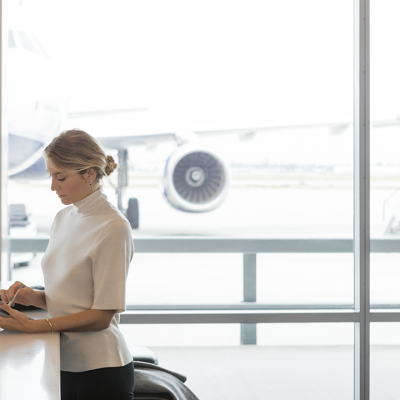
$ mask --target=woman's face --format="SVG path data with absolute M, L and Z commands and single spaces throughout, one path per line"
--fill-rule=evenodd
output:
M 98 188 L 99 184 L 93 182 L 96 176 L 93 170 L 90 170 L 83 175 L 78 173 L 70 174 L 63 173 L 58 170 L 49 162 L 47 162 L 46 166 L 51 178 L 51 190 L 56 192 L 61 201 L 65 205 L 69 205 L 78 202 L 91 194 Z

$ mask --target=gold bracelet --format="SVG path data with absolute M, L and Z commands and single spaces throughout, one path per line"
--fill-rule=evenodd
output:
M 45 319 L 51 328 L 51 333 L 54 333 L 54 329 L 50 321 L 46 318 L 47 319 Z

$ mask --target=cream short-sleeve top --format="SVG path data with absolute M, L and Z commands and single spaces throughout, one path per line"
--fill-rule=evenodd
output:
M 125 311 L 125 285 L 129 267 L 134 251 L 130 225 L 121 212 L 108 201 L 100 189 L 84 199 L 65 208 L 58 213 L 53 223 L 48 247 L 42 261 L 47 306 L 50 317 L 59 317 L 92 309 L 105 310 L 115 310 L 119 313 Z M 133 360 L 123 336 L 118 327 L 119 315 L 115 314 L 108 328 L 100 331 L 76 332 L 61 333 L 61 371 L 79 372 L 108 367 L 121 367 Z

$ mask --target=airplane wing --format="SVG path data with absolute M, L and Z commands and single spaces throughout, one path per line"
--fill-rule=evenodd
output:
M 245 140 L 254 138 L 256 134 L 279 131 L 326 128 L 333 134 L 339 134 L 345 131 L 353 122 L 347 122 L 282 125 L 233 127 L 224 126 L 214 127 L 192 127 L 185 129 L 175 126 L 165 126 L 162 122 L 157 120 L 146 107 L 120 109 L 69 112 L 64 129 L 80 128 L 93 135 L 106 148 L 121 150 L 137 145 L 154 146 L 161 142 L 174 141 L 180 144 L 188 142 L 199 137 L 208 137 L 224 135 L 237 135 L 240 139 Z
M 166 132 L 151 132 L 139 134 L 135 128 L 136 133 L 119 136 L 96 136 L 96 139 L 105 147 L 120 150 L 137 145 L 154 145 L 161 142 L 171 141 L 175 141 L 180 144 L 190 141 L 191 137 L 210 137 L 222 135 L 238 135 L 240 139 L 245 140 L 254 138 L 256 134 L 277 131 L 281 131 L 307 129 L 326 128 L 330 129 L 332 134 L 339 134 L 345 131 L 352 123 L 347 122 L 343 123 L 319 124 L 297 125 L 277 126 L 259 126 L 243 128 L 211 129 L 194 130 L 190 132 L 172 129 Z
M 70 119 L 75 119 L 91 117 L 96 116 L 113 115 L 130 114 L 132 113 L 145 111 L 148 109 L 145 107 L 138 107 L 136 108 L 113 109 L 103 110 L 81 111 L 72 111 L 67 113 L 67 118 Z
M 400 125 L 400 119 L 395 119 L 397 120 L 389 120 L 371 121 L 372 128 L 373 127 L 387 127 Z
M 95 137 L 104 147 L 111 149 L 121 150 L 137 145 L 145 145 L 154 144 L 162 142 L 176 140 L 176 136 L 175 133 L 158 133 L 154 134 L 148 134 L 125 136 L 123 136 Z
M 237 135 L 242 140 L 252 139 L 258 134 L 270 132 L 326 128 L 334 135 L 342 134 L 354 123 L 350 121 L 339 122 L 283 125 L 235 127 L 223 127 L 215 129 L 215 127 L 194 129 L 183 131 L 174 127 L 166 127 L 156 123 L 146 107 L 137 107 L 121 109 L 69 112 L 67 117 L 68 129 L 77 127 L 87 131 L 96 137 L 104 147 L 120 150 L 137 145 L 153 146 L 161 142 L 174 141 L 180 144 L 190 141 L 191 137 L 209 137 L 223 135 Z M 398 119 L 371 121 L 371 126 L 376 128 L 400 125 L 400 115 Z M 118 132 L 118 137 L 114 134 Z
M 119 150 L 138 145 L 153 145 L 162 142 L 171 141 L 175 141 L 179 144 L 190 141 L 190 135 L 201 137 L 209 137 L 223 135 L 237 135 L 240 139 L 245 140 L 254 138 L 257 134 L 271 132 L 297 130 L 325 128 L 329 130 L 331 134 L 336 135 L 340 134 L 347 130 L 354 122 L 348 122 L 312 124 L 259 126 L 239 128 L 213 129 L 195 129 L 190 132 L 183 132 L 179 130 L 171 129 L 167 132 L 153 130 L 153 132 L 138 134 L 129 134 L 121 136 L 104 136 L 96 138 L 106 147 Z M 400 125 L 400 119 L 398 120 L 389 120 L 371 121 L 371 126 L 375 128 L 387 127 Z
M 263 133 L 267 132 L 280 131 L 294 130 L 309 129 L 326 128 L 330 130 L 332 134 L 338 134 L 344 132 L 353 122 L 342 122 L 340 123 L 332 123 L 310 124 L 288 125 L 284 125 L 258 126 L 235 129 L 204 130 L 194 131 L 194 133 L 202 137 L 217 135 L 230 134 L 235 134 L 245 139 L 248 137 L 251 137 L 258 133 Z

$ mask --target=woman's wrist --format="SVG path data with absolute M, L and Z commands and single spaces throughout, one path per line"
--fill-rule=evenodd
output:
M 39 308 L 44 308 L 45 310 L 46 306 L 45 293 L 44 291 L 39 291 L 35 290 L 34 293 L 33 299 L 32 300 L 31 305 Z
M 44 319 L 41 319 L 37 320 L 29 320 L 28 323 L 28 329 L 26 333 L 41 333 L 52 332 L 52 330 L 49 323 Z

